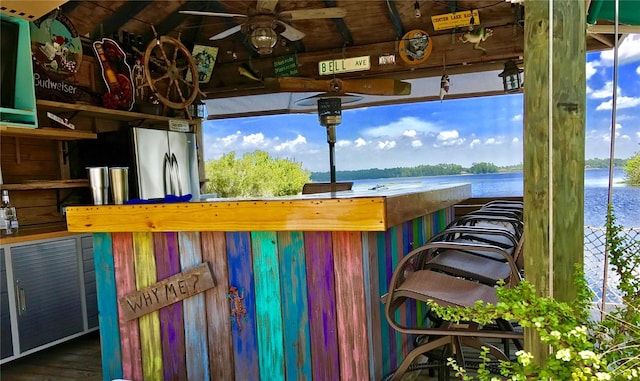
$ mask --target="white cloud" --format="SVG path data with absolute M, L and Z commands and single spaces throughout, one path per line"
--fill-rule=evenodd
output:
M 388 150 L 393 148 L 396 146 L 396 142 L 394 141 L 379 141 L 377 145 L 377 148 L 383 150 Z
M 485 144 L 488 145 L 496 144 L 497 143 L 495 138 L 489 138 L 485 140 Z
M 403 117 L 398 120 L 385 125 L 364 129 L 363 134 L 367 136 L 378 137 L 396 137 L 403 136 L 408 131 L 415 131 L 416 135 L 419 132 L 425 133 L 426 132 L 434 132 L 440 129 L 433 124 L 419 119 L 415 117 Z
M 423 145 L 422 141 L 418 140 L 414 140 L 411 142 L 411 146 L 415 148 L 418 148 L 422 146 Z
M 243 144 L 248 145 L 252 145 L 257 146 L 261 145 L 265 143 L 265 139 L 263 134 L 261 133 L 257 133 L 253 134 L 247 135 L 243 137 Z
M 511 120 L 512 121 L 516 122 L 524 120 L 523 119 L 523 115 L 521 114 L 516 114 L 518 115 L 513 116 Z
M 413 129 L 411 130 L 405 130 L 402 135 L 408 137 L 415 137 L 417 133 L 415 129 L 414 131 Z
M 592 62 L 587 62 L 586 65 L 586 78 L 587 80 L 597 72 L 597 70 Z
M 355 140 L 354 143 L 356 147 L 362 147 L 367 145 L 367 141 L 362 138 L 359 138 Z
M 618 65 L 623 65 L 635 62 L 640 61 L 640 34 L 629 34 L 620 45 L 618 51 Z M 613 66 L 614 60 L 614 53 L 613 49 L 600 52 L 600 60 L 593 63 L 595 67 L 600 66 Z
M 439 141 L 443 141 L 447 140 L 456 139 L 460 136 L 457 130 L 449 130 L 447 131 L 442 131 L 438 134 L 437 139 Z
M 640 67 L 639 65 L 636 69 L 636 73 L 640 75 Z
M 512 139 L 512 143 L 515 144 L 519 143 L 520 139 L 519 141 L 519 138 L 516 137 Z
M 617 98 L 616 108 L 619 110 L 621 109 L 634 107 L 640 105 L 640 97 L 627 97 L 623 96 Z M 613 100 L 608 101 L 604 102 L 597 106 L 596 111 L 608 110 L 612 110 L 613 104 Z
M 472 140 L 472 141 L 469 146 L 472 148 L 475 146 L 480 145 L 481 143 L 480 139 L 476 139 Z
M 238 131 L 233 135 L 229 135 L 218 139 L 222 144 L 223 146 L 227 147 L 232 145 L 236 143 L 240 137 L 242 132 Z
M 436 140 L 438 141 L 434 145 L 434 147 L 449 146 L 455 146 L 460 145 L 464 143 L 466 139 L 464 138 L 460 138 L 457 130 L 448 130 L 446 131 L 442 131 L 438 134 Z
M 595 99 L 602 99 L 607 98 L 612 96 L 613 88 L 613 82 L 611 81 L 607 81 L 604 86 L 604 87 L 598 90 L 592 90 L 590 94 L 590 98 Z M 618 90 L 617 94 L 618 96 L 621 94 L 620 89 L 618 86 Z
M 277 151 L 281 151 L 286 150 L 295 151 L 296 148 L 301 145 L 306 145 L 307 141 L 305 137 L 301 135 L 298 134 L 296 138 L 292 140 L 286 141 L 282 143 L 274 145 L 274 149 Z
M 336 146 L 339 147 L 350 147 L 353 143 L 351 141 L 342 139 L 344 140 L 339 140 L 336 142 Z

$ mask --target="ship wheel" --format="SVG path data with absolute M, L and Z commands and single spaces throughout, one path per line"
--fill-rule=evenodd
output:
M 147 47 L 144 53 L 144 71 L 147 84 L 160 102 L 173 109 L 184 109 L 187 116 L 191 119 L 188 107 L 196 98 L 200 94 L 204 95 L 199 88 L 197 67 L 190 53 L 180 40 L 169 36 L 157 36 Z

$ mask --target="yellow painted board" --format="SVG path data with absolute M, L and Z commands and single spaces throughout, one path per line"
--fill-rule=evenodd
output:
M 197 203 L 96 206 L 67 208 L 67 227 L 70 232 L 104 232 L 215 231 L 329 231 L 333 230 L 350 231 L 385 231 L 385 211 L 383 198 L 356 198 L 352 199 L 241 201 Z

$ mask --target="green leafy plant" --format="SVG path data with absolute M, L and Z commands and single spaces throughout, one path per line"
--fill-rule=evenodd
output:
M 461 379 L 493 381 L 505 379 L 514 380 L 640 380 L 640 279 L 638 273 L 640 262 L 640 243 L 627 237 L 620 226 L 616 225 L 614 215 L 609 207 L 606 239 L 612 267 L 621 280 L 618 289 L 622 295 L 622 303 L 613 307 L 599 322 L 591 316 L 593 295 L 588 287 L 581 265 L 576 265 L 575 280 L 579 293 L 573 303 L 561 303 L 549 297 L 538 297 L 533 285 L 525 281 L 510 289 L 500 286 L 497 291 L 499 301 L 496 305 L 479 302 L 471 308 L 442 307 L 434 303 L 429 303 L 434 312 L 443 319 L 455 322 L 472 321 L 482 324 L 488 324 L 499 318 L 517 322 L 521 327 L 534 329 L 540 340 L 551 348 L 550 355 L 543 359 L 535 359 L 533 355 L 523 350 L 517 351 L 515 362 L 500 361 L 500 374 L 489 372 L 489 360 L 486 349 L 480 352 L 481 367 L 472 373 L 458 365 L 452 358 L 447 361 Z

